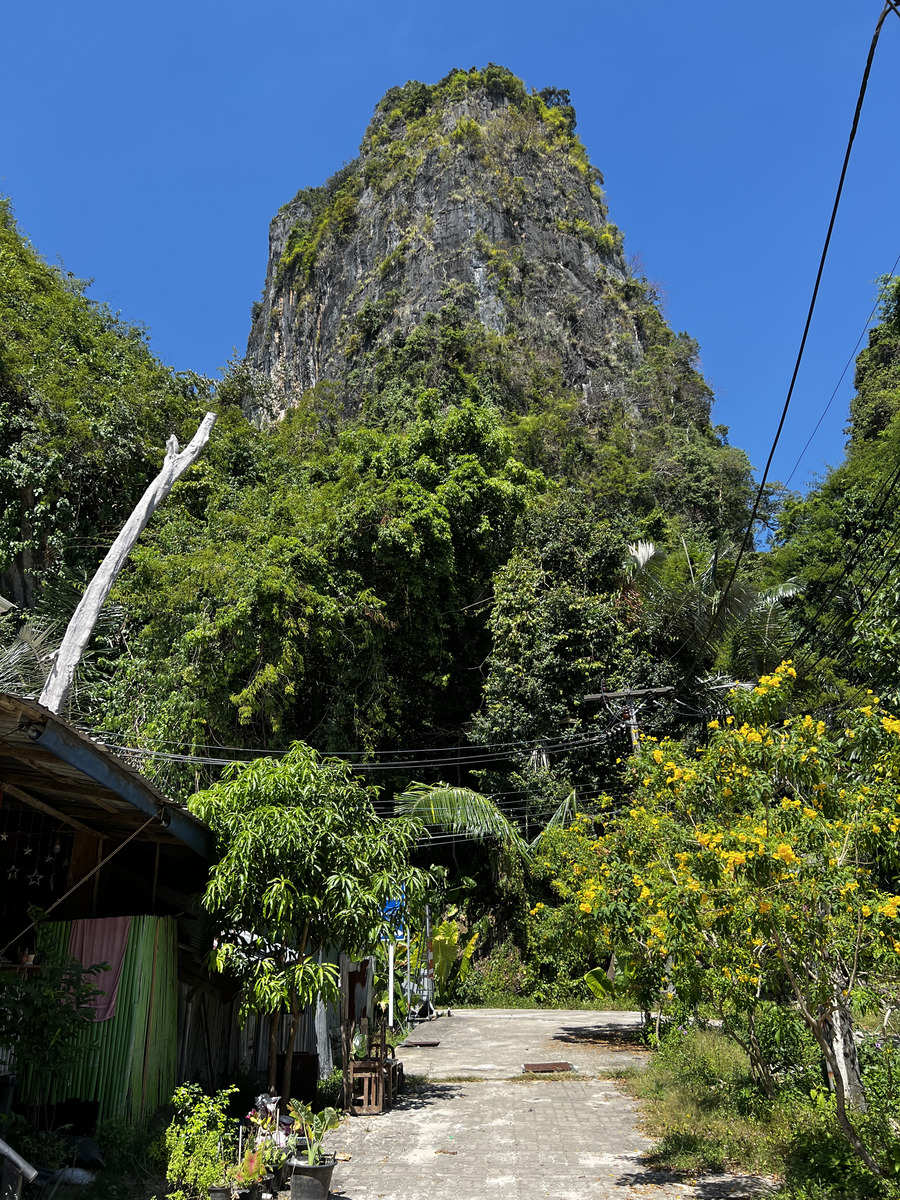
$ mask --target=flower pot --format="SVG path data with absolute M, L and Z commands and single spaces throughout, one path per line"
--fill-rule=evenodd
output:
M 326 1200 L 330 1193 L 331 1181 L 335 1166 L 335 1161 L 332 1155 L 322 1156 L 321 1161 L 312 1167 L 307 1162 L 301 1162 L 296 1165 L 291 1179 L 291 1200 Z
M 308 1147 L 307 1139 L 299 1138 L 297 1144 L 295 1153 L 285 1161 L 285 1186 L 289 1186 L 289 1182 L 296 1167 L 305 1164 L 307 1161 L 305 1154 Z

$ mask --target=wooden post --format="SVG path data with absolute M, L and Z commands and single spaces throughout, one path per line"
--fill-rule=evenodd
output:
M 71 619 L 38 702 L 55 713 L 60 712 L 73 682 L 75 670 L 93 631 L 98 615 L 122 567 L 154 511 L 166 498 L 177 480 L 197 458 L 208 440 L 217 415 L 208 411 L 190 443 L 180 453 L 177 439 L 173 436 L 168 439 L 162 469 L 146 490 L 126 522 L 85 591 Z

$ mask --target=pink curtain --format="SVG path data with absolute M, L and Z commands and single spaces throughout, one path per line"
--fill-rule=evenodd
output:
M 117 994 L 132 917 L 122 917 L 73 920 L 68 951 L 70 956 L 76 959 L 86 967 L 101 963 L 109 963 L 109 970 L 85 978 L 101 990 L 92 1001 L 97 1010 L 96 1020 L 103 1021 L 112 1018 L 115 1014 Z

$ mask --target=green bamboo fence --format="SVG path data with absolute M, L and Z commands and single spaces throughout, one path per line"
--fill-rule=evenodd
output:
M 52 1104 L 68 1099 L 99 1101 L 99 1121 L 115 1115 L 136 1122 L 146 1121 L 161 1104 L 168 1102 L 175 1085 L 177 1038 L 177 929 L 174 917 L 133 916 L 118 989 L 115 1015 L 109 1020 L 86 1025 L 78 1037 L 83 1049 L 79 1064 L 67 1077 L 55 1079 L 46 1098 L 38 1095 L 26 1068 L 21 1079 L 21 1098 L 30 1103 L 45 1100 Z M 70 922 L 51 922 L 42 927 L 40 950 L 67 953 L 71 928 Z

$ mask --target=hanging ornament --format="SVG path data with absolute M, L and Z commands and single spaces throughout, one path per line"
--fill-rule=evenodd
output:
M 44 875 L 40 874 L 36 868 L 32 875 L 28 876 L 28 881 L 30 885 L 35 886 L 40 883 Z

